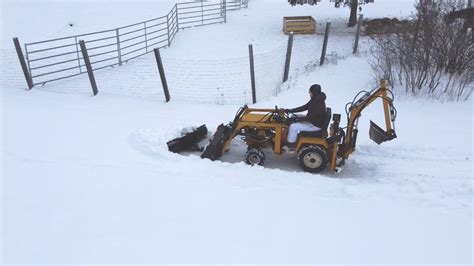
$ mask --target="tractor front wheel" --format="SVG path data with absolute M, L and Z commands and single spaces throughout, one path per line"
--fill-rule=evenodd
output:
M 300 165 L 304 170 L 312 173 L 316 173 L 322 171 L 326 166 L 328 162 L 327 156 L 325 150 L 321 146 L 315 145 L 311 145 L 301 148 L 298 152 L 298 160 Z
M 258 165 L 263 166 L 264 164 L 265 159 L 265 155 L 261 149 L 255 148 L 251 148 L 249 147 L 245 155 L 245 162 L 250 165 Z

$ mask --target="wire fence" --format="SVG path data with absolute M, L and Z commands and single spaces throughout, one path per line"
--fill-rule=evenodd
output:
M 194 59 L 178 58 L 163 56 L 162 59 L 172 100 L 222 105 L 229 104 L 252 104 L 252 90 L 250 76 L 250 66 L 248 54 L 232 58 L 208 59 Z M 319 67 L 320 58 L 323 44 L 323 37 L 319 35 L 295 35 L 290 66 L 290 79 L 284 84 L 283 80 L 287 47 L 286 41 L 275 45 L 271 48 L 258 46 L 254 47 L 254 52 L 256 88 L 256 96 L 257 102 L 279 94 L 283 90 L 289 89 L 298 80 L 298 76 L 307 74 Z M 130 62 L 128 66 L 95 73 L 100 94 L 105 95 L 121 95 L 151 99 L 164 99 L 164 94 L 154 56 L 148 55 L 139 58 Z M 352 44 L 353 36 L 349 35 L 342 36 L 334 35 L 329 38 L 325 65 L 332 65 L 352 55 Z M 51 84 L 40 88 L 43 90 L 69 94 L 90 94 L 90 85 L 86 76 L 69 80 L 66 87 L 63 83 Z M 363 49 L 367 46 L 364 39 L 361 45 Z M 13 55 L 10 60 L 17 60 Z
M 29 69 L 34 75 L 35 85 L 79 75 L 87 72 L 78 42 L 83 39 L 86 43 L 93 70 L 119 65 L 153 51 L 153 49 L 169 45 L 180 28 L 208 25 L 226 19 L 226 11 L 245 7 L 248 1 L 237 1 L 232 5 L 222 0 L 216 4 L 211 2 L 191 2 L 176 4 L 168 15 L 112 30 L 80 35 L 41 42 L 26 44 Z M 223 104 L 247 104 L 253 102 L 253 92 L 250 71 L 249 55 L 241 55 L 240 57 L 211 60 L 193 59 L 162 58 L 165 71 L 172 98 L 204 103 Z M 268 98 L 291 86 L 300 74 L 311 72 L 315 67 L 319 67 L 324 43 L 320 32 L 313 35 L 295 35 L 289 70 L 289 82 L 284 83 L 288 43 L 282 42 L 272 48 L 265 47 L 263 52 L 255 48 L 254 60 L 256 95 L 258 101 Z M 154 56 L 145 56 L 133 61 L 130 66 L 96 73 L 99 87 L 101 93 L 146 97 L 163 97 L 163 91 Z M 354 43 L 357 39 L 350 33 L 330 35 L 325 56 L 328 65 L 353 54 Z M 65 86 L 46 86 L 42 89 L 64 93 L 91 93 L 85 77 L 73 79 Z M 361 48 L 366 47 L 367 38 L 363 38 Z M 35 65 L 44 61 L 49 60 L 45 65 Z M 55 42 L 55 46 L 50 48 L 51 42 Z M 71 67 L 63 66 L 72 63 Z M 60 76 L 52 78 L 56 74 Z M 39 72 L 44 69 L 44 73 Z
M 223 104 L 252 104 L 252 93 L 249 56 L 215 60 L 188 60 L 163 57 L 163 62 L 172 98 L 200 103 Z M 278 95 L 281 91 L 289 88 L 299 76 L 311 73 L 315 68 L 320 67 L 320 60 L 323 42 L 320 36 L 295 36 L 290 65 L 290 79 L 284 83 L 283 81 L 287 48 L 287 44 L 283 43 L 263 52 L 254 48 L 255 75 L 256 85 L 256 96 L 257 102 Z M 353 55 L 351 41 L 353 36 L 332 36 L 328 44 L 325 65 L 333 65 Z M 149 87 L 146 91 L 155 95 L 162 95 L 162 87 L 155 82 L 154 88 Z M 138 91 L 129 92 L 137 95 L 144 95 L 144 90 L 135 87 Z M 150 75 L 158 79 L 158 73 Z M 150 58 L 149 64 L 155 64 Z M 362 46 L 366 47 L 365 41 Z
M 252 103 L 252 89 L 249 69 L 250 65 L 248 56 L 215 60 L 185 59 L 178 59 L 163 57 L 163 62 L 169 87 L 173 98 L 183 100 L 203 103 L 224 104 L 235 104 Z M 256 92 L 257 99 L 264 99 L 277 94 L 282 82 L 285 61 L 286 45 L 281 45 L 263 53 L 256 50 L 255 58 Z M 155 93 L 161 93 L 161 86 L 155 86 Z M 153 76 L 157 77 L 159 75 L 155 74 Z
M 179 29 L 226 22 L 226 12 L 230 10 L 237 10 L 248 6 L 248 0 L 232 0 L 202 1 L 177 3 L 166 15 L 145 21 L 114 29 L 78 35 L 24 44 L 26 60 L 33 85 L 44 85 L 45 83 L 69 78 L 86 73 L 85 63 L 80 50 L 79 41 L 84 40 L 86 44 L 93 70 L 98 70 L 109 67 L 120 66 L 124 63 L 153 51 L 153 49 L 170 46 Z

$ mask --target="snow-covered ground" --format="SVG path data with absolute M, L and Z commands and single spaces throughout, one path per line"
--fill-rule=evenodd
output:
M 250 167 L 241 162 L 244 146 L 237 140 L 221 161 L 201 160 L 197 154 L 183 156 L 167 152 L 166 142 L 176 136 L 184 126 L 206 124 L 210 130 L 232 119 L 239 106 L 235 104 L 198 104 L 185 99 L 176 99 L 164 104 L 161 95 L 134 97 L 101 92 L 96 98 L 84 93 L 69 93 L 77 89 L 89 90 L 87 76 L 27 91 L 18 63 L 11 56 L 11 37 L 18 36 L 24 41 L 33 41 L 42 36 L 55 37 L 117 26 L 155 16 L 154 5 L 164 7 L 172 1 L 149 1 L 144 5 L 124 1 L 116 2 L 103 0 L 90 2 L 62 1 L 2 1 L 2 60 L 1 103 L 1 135 L 2 263 L 48 264 L 127 263 L 248 263 L 447 264 L 472 264 L 473 202 L 472 100 L 458 103 L 444 103 L 403 98 L 398 100 L 397 140 L 378 146 L 367 138 L 369 119 L 381 122 L 381 106 L 374 104 L 362 114 L 357 150 L 340 173 L 307 174 L 301 171 L 294 158 L 272 156 L 268 150 L 266 167 Z M 327 4 L 315 7 L 289 7 L 286 2 L 250 0 L 249 9 L 229 13 L 228 24 L 191 29 L 179 32 L 172 46 L 163 55 L 172 60 L 227 60 L 234 57 L 238 48 L 252 42 L 263 51 L 272 51 L 287 41 L 281 30 L 281 15 L 310 14 L 322 20 L 344 18 L 349 14 L 349 9 L 335 9 Z M 372 88 L 371 69 L 363 55 L 343 59 L 308 72 L 297 71 L 279 95 L 257 102 L 259 107 L 294 107 L 307 101 L 309 84 L 320 83 L 328 96 L 327 103 L 335 112 L 342 113 L 344 106 L 359 90 Z M 115 70 L 105 70 L 98 75 L 99 85 L 111 87 L 119 85 L 138 91 L 155 85 L 146 72 L 138 80 L 130 80 L 127 72 L 141 73 L 150 59 L 145 58 Z M 412 1 L 392 1 L 386 0 L 362 7 L 366 16 L 405 16 L 411 11 Z M 36 14 L 45 26 L 31 28 L 38 23 L 34 16 L 21 23 L 13 23 L 20 14 Z M 77 24 L 77 33 L 64 26 L 71 21 Z M 93 9 L 84 20 L 84 11 Z M 195 89 L 189 88 L 189 93 L 200 93 Z

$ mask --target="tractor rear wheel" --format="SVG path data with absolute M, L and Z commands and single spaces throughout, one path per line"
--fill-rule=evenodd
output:
M 257 148 L 251 148 L 249 147 L 245 155 L 245 162 L 250 165 L 258 165 L 263 166 L 264 164 L 265 159 L 265 155 L 261 149 Z
M 327 156 L 325 150 L 321 146 L 317 145 L 311 145 L 301 148 L 298 152 L 298 160 L 300 165 L 304 170 L 312 173 L 316 173 L 322 171 L 326 166 L 328 162 Z

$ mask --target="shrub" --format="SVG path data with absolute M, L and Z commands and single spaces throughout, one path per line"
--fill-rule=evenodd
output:
M 415 4 L 416 12 L 408 23 L 395 24 L 395 30 L 392 26 L 390 33 L 381 33 L 371 36 L 374 43 L 372 50 L 373 58 L 371 64 L 377 79 L 385 78 L 392 87 L 405 87 L 406 92 L 416 95 L 431 95 L 439 98 L 444 96 L 449 99 L 464 100 L 470 96 L 474 81 L 474 39 L 471 31 L 466 29 L 464 19 L 458 19 L 448 22 L 447 17 L 454 10 L 458 10 L 463 8 L 464 1 L 456 0 L 435 1 L 431 0 L 420 0 Z

